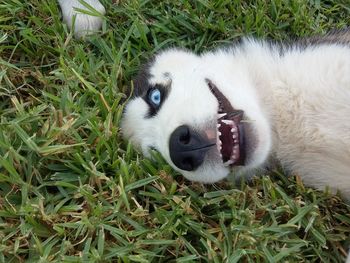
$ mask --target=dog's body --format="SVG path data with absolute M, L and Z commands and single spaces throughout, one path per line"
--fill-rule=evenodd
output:
M 135 81 L 135 95 L 126 106 L 122 127 L 125 136 L 142 149 L 146 155 L 150 147 L 158 150 L 171 165 L 189 179 L 204 182 L 215 182 L 227 176 L 232 169 L 235 174 L 245 174 L 255 168 L 264 167 L 272 159 L 278 159 L 285 169 L 294 174 L 299 174 L 308 185 L 322 189 L 328 186 L 334 190 L 340 190 L 344 197 L 350 200 L 350 30 L 343 30 L 318 38 L 312 38 L 287 46 L 249 39 L 238 45 L 198 55 L 185 51 L 171 49 L 161 53 L 148 63 Z
M 63 19 L 63 21 L 67 24 L 70 29 L 72 29 L 74 24 L 74 35 L 79 38 L 83 37 L 100 29 L 102 22 L 102 18 L 91 14 L 97 12 L 102 15 L 105 14 L 105 9 L 103 5 L 97 0 L 86 0 L 82 1 L 76 0 L 57 0 L 61 8 Z M 87 13 L 80 12 L 80 10 L 83 10 Z
M 206 182 L 214 182 L 227 176 L 230 169 L 224 166 L 214 147 L 200 154 L 201 164 L 193 169 L 182 169 L 173 162 L 169 148 L 170 136 L 177 127 L 186 125 L 209 140 L 217 136 L 217 132 L 213 108 L 217 108 L 217 104 L 207 85 L 206 80 L 217 86 L 233 106 L 245 112 L 246 129 L 249 135 L 245 145 L 247 154 L 244 165 L 227 165 L 240 175 L 245 175 L 255 168 L 262 167 L 272 158 L 279 160 L 285 168 L 292 173 L 301 175 L 307 184 L 322 189 L 326 186 L 340 190 L 346 198 L 350 198 L 350 30 L 344 30 L 318 38 L 311 38 L 291 46 L 275 45 L 265 42 L 247 40 L 240 45 L 207 53 L 199 56 L 180 50 L 170 50 L 160 54 L 139 77 L 136 83 L 137 90 L 144 90 L 159 84 L 167 89 L 170 85 L 172 90 L 179 85 L 180 97 L 170 96 L 166 101 L 169 106 L 150 118 L 144 118 L 149 110 L 144 101 L 133 99 L 127 109 L 123 124 L 126 136 L 142 147 L 146 155 L 150 147 L 158 149 L 171 165 L 191 180 Z M 98 0 L 84 0 L 88 7 L 77 0 L 59 0 L 64 22 L 73 30 L 76 37 L 82 37 L 99 29 L 103 23 L 101 17 L 80 13 L 79 9 L 91 12 L 91 8 L 104 15 L 105 9 Z M 146 96 L 139 91 L 140 96 Z M 207 90 L 203 92 L 203 85 Z

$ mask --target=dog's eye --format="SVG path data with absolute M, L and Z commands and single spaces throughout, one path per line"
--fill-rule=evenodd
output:
M 156 115 L 159 110 L 166 99 L 168 93 L 168 89 L 161 85 L 157 84 L 156 85 L 149 87 L 149 88 L 146 93 L 143 97 L 144 101 L 148 104 L 149 108 L 149 111 L 145 117 L 146 118 L 150 118 Z
M 161 95 L 161 91 L 160 90 L 156 88 L 152 88 L 149 93 L 148 96 L 149 102 L 156 108 L 158 108 L 160 106 L 162 97 Z

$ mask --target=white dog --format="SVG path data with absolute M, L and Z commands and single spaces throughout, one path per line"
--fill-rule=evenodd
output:
M 308 185 L 322 189 L 327 186 L 334 190 L 340 190 L 346 199 L 350 199 L 350 29 L 332 33 L 322 37 L 303 40 L 297 43 L 286 45 L 248 39 L 237 45 L 198 55 L 187 51 L 176 49 L 167 50 L 155 56 L 142 70 L 134 82 L 134 97 L 127 103 L 122 123 L 123 134 L 147 155 L 151 148 L 158 150 L 171 165 L 188 179 L 208 183 L 215 182 L 229 175 L 232 170 L 235 175 L 248 175 L 257 168 L 265 167 L 272 160 L 277 159 L 290 173 L 300 175 Z
M 61 8 L 63 17 L 63 20 L 71 30 L 74 24 L 74 35 L 78 38 L 84 37 L 86 35 L 95 32 L 101 28 L 102 24 L 102 20 L 101 16 L 90 15 L 96 11 L 102 15 L 106 14 L 105 13 L 105 9 L 103 5 L 97 0 L 85 0 L 81 1 L 77 0 L 58 0 Z M 90 14 L 79 12 L 79 9 L 86 11 Z

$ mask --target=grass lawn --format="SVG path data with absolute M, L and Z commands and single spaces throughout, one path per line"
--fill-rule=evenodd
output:
M 244 35 L 273 38 L 279 40 L 321 33 L 350 25 L 350 0 L 288 0 L 255 1 L 218 0 L 144 1 L 128 0 L 102 1 L 107 9 L 102 31 L 84 41 L 74 39 L 62 23 L 56 0 L 0 0 L 0 262 L 253 262 L 343 262 L 350 242 L 350 208 L 339 197 L 307 188 L 298 177 L 287 178 L 281 170 L 268 172 L 265 177 L 235 187 L 227 182 L 214 185 L 204 185 L 187 182 L 155 153 L 155 161 L 145 159 L 126 142 L 122 140 L 119 125 L 126 96 L 133 76 L 142 62 L 154 52 L 169 46 L 182 46 L 198 52 L 232 42 Z

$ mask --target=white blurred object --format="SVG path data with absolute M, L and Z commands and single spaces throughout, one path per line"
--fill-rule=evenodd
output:
M 63 21 L 64 21 L 72 31 L 73 20 L 76 15 L 74 26 L 74 35 L 78 38 L 80 38 L 97 31 L 101 28 L 102 24 L 103 18 L 99 16 L 95 16 L 88 14 L 82 13 L 76 10 L 77 9 L 87 10 L 90 14 L 92 12 L 78 0 L 58 0 L 59 4 L 61 8 L 63 17 Z M 84 0 L 85 3 L 89 5 L 95 10 L 102 15 L 106 13 L 104 6 L 97 0 Z

